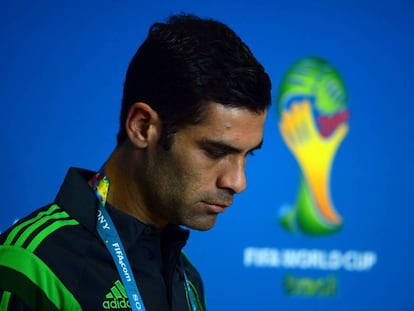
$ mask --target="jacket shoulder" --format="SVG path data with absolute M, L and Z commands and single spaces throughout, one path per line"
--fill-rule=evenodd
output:
M 79 223 L 72 218 L 56 204 L 51 204 L 38 210 L 21 220 L 2 234 L 0 236 L 0 288 L 3 292 L 1 303 L 2 308 L 6 310 L 11 298 L 16 297 L 26 305 L 36 310 L 81 310 L 80 306 L 71 293 L 47 264 L 35 252 L 45 239 L 61 228 L 67 226 L 73 226 Z

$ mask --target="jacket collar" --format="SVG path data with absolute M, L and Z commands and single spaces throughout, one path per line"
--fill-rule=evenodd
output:
M 55 202 L 95 236 L 99 238 L 96 228 L 96 217 L 99 202 L 94 192 L 87 182 L 97 173 L 87 170 L 74 167 L 70 168 L 56 197 Z M 107 204 L 107 209 L 122 241 L 126 249 L 133 245 L 141 235 L 155 234 L 159 234 L 157 229 L 151 225 L 147 225 L 135 218 Z M 169 225 L 165 230 L 163 236 L 167 236 L 169 241 L 182 247 L 184 246 L 189 236 L 189 230 L 185 230 L 176 225 Z

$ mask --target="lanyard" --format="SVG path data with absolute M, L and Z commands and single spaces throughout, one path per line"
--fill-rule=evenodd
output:
M 132 311 L 144 311 L 146 310 L 141 296 L 133 275 L 133 272 L 130 266 L 128 258 L 115 226 L 105 207 L 109 188 L 109 180 L 105 174 L 98 172 L 89 182 L 99 201 L 97 217 L 97 230 L 99 235 L 110 253 L 119 273 L 130 303 Z M 197 305 L 199 305 L 202 311 L 201 305 L 196 302 L 197 300 L 191 287 L 191 283 L 188 279 L 187 275 L 185 271 L 183 262 L 181 257 L 181 264 L 184 278 L 186 294 L 191 306 L 191 311 L 198 311 Z
M 127 294 L 132 310 L 137 311 L 146 311 L 145 307 L 134 278 L 133 273 L 126 255 L 124 248 L 117 231 L 105 207 L 109 186 L 109 180 L 105 175 L 98 173 L 89 182 L 95 192 L 99 202 L 97 217 L 97 231 L 111 255 L 116 266 Z

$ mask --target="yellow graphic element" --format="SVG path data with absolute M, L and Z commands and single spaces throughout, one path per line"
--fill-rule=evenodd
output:
M 348 125 L 344 123 L 340 125 L 329 137 L 324 137 L 320 134 L 316 125 L 309 100 L 304 100 L 293 102 L 290 110 L 285 110 L 282 114 L 279 126 L 280 131 L 286 144 L 297 160 L 313 197 L 321 215 L 327 220 L 334 224 L 341 224 L 341 219 L 333 205 L 330 195 L 330 175 L 332 163 L 336 152 L 338 148 L 348 131 Z

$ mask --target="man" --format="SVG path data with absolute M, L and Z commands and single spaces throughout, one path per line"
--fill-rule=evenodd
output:
M 270 100 L 270 82 L 268 76 L 247 47 L 234 32 L 222 23 L 189 15 L 171 16 L 166 23 L 155 23 L 150 29 L 148 35 L 129 65 L 125 81 L 117 146 L 98 173 L 71 167 L 53 204 L 41 208 L 19 222 L 0 236 L 0 310 L 195 310 L 206 310 L 203 287 L 200 275 L 181 251 L 190 233 L 181 226 L 199 230 L 208 230 L 214 226 L 217 216 L 232 204 L 233 196 L 246 188 L 246 180 L 244 170 L 247 156 L 262 145 L 263 126 Z

